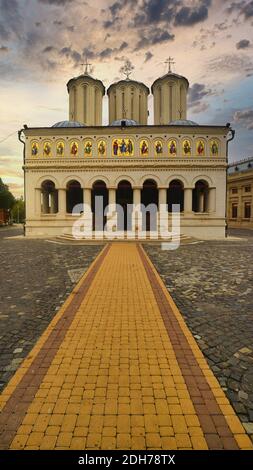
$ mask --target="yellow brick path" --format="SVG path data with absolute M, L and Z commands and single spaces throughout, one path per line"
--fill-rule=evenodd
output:
M 21 424 L 17 428 L 16 434 L 10 445 L 10 449 L 209 449 L 208 443 L 179 365 L 139 251 L 136 244 L 115 243 L 110 247 L 83 300 L 31 403 Z M 239 448 L 252 448 L 252 444 L 207 365 L 192 336 L 168 294 L 165 293 L 195 356 L 204 373 L 220 407 L 229 429 Z M 26 360 L 3 393 L 1 400 L 3 408 L 32 362 L 33 352 Z M 65 305 L 39 341 L 34 353 L 38 353 L 60 317 L 64 314 Z M 163 285 L 149 262 L 162 290 Z

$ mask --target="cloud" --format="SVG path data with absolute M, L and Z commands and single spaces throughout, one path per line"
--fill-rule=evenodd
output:
M 230 54 L 224 54 L 216 57 L 210 60 L 207 66 L 209 71 L 213 72 L 218 73 L 226 72 L 231 74 L 246 73 L 253 71 L 253 63 L 252 59 L 248 56 L 244 55 Z
M 175 35 L 170 33 L 166 30 L 156 27 L 158 28 L 155 28 L 147 34 L 142 36 L 139 40 L 136 45 L 135 50 L 139 50 L 145 47 L 152 45 L 160 44 L 169 41 L 173 41 L 175 37 Z
M 207 1 L 202 1 L 200 5 L 195 7 L 193 7 L 183 6 L 178 12 L 175 17 L 175 25 L 178 26 L 191 26 L 197 23 L 202 22 L 207 19 L 208 15 L 208 8 L 211 4 L 211 1 L 205 0 Z
M 23 31 L 23 19 L 20 13 L 19 8 L 19 3 L 15 0 L 0 0 L 0 5 L 1 17 L 2 23 L 0 23 L 0 37 L 6 40 L 10 38 L 12 34 L 20 38 Z
M 75 50 L 74 50 L 70 47 L 65 47 L 61 49 L 59 53 L 61 55 L 59 56 L 64 56 L 69 59 L 69 58 L 73 60 L 74 64 L 76 65 L 80 62 L 82 57 L 80 53 Z
M 242 126 L 243 127 L 249 130 L 253 130 L 253 109 L 251 108 L 245 108 L 247 109 L 240 110 L 235 112 L 233 118 L 234 122 L 237 122 L 241 124 Z
M 0 53 L 5 53 L 9 52 L 9 48 L 6 46 L 1 46 L 0 49 Z
M 122 43 L 119 48 L 118 50 L 121 51 L 128 47 L 128 43 L 125 41 L 123 42 Z
M 42 53 L 46 53 L 51 52 L 55 50 L 55 47 L 53 46 L 46 46 L 42 51 Z
M 233 2 L 226 8 L 226 12 L 229 14 L 236 12 L 237 12 L 246 20 L 251 19 L 253 16 L 253 1 L 242 0 L 242 1 L 237 2 Z
M 236 48 L 239 49 L 245 49 L 249 47 L 250 47 L 250 41 L 246 39 L 244 39 L 240 40 L 237 44 L 236 42 Z
M 201 113 L 205 111 L 209 108 L 209 104 L 204 102 L 202 103 L 200 103 L 194 106 L 191 110 L 192 113 L 195 114 Z
M 153 54 L 149 51 L 148 50 L 145 54 L 145 62 L 144 60 L 145 63 L 149 61 L 153 56 Z
M 188 106 L 190 107 L 198 105 L 203 98 L 211 94 L 211 90 L 210 89 L 206 89 L 205 85 L 200 83 L 195 83 L 189 88 L 188 97 Z
M 60 6 L 64 6 L 71 3 L 75 1 L 76 0 L 38 0 L 39 3 L 51 5 Z

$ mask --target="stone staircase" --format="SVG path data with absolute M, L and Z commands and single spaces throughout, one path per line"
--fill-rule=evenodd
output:
M 159 236 L 157 238 L 153 238 L 148 233 L 146 238 L 140 238 L 137 236 L 134 238 L 127 238 L 126 232 L 122 237 L 109 239 L 101 234 L 100 236 L 96 236 L 94 231 L 91 238 L 75 238 L 72 234 L 68 233 L 64 233 L 56 237 L 55 240 L 67 243 L 69 242 L 77 244 L 105 244 L 109 242 L 111 243 L 116 242 L 139 243 L 146 244 L 144 243 L 155 244 L 167 243 L 171 242 L 171 238 L 163 238 Z M 197 242 L 197 239 L 180 233 L 180 236 L 174 238 L 173 241 L 176 242 L 180 241 L 180 244 L 187 244 Z

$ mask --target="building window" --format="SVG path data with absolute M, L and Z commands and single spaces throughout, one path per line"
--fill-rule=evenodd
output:
M 237 212 L 238 208 L 237 204 L 232 204 L 232 217 L 233 219 L 237 219 Z
M 251 186 L 249 185 L 250 186 L 245 186 L 244 189 L 245 192 L 247 193 L 251 192 Z
M 231 192 L 233 193 L 231 194 L 237 194 L 238 193 L 238 189 L 236 188 L 232 188 Z
M 249 219 L 250 219 L 251 215 L 251 203 L 247 202 L 246 202 L 244 206 L 244 218 Z

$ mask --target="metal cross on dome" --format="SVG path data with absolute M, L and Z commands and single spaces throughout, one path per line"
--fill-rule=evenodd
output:
M 170 57 L 165 61 L 165 64 L 169 65 L 168 66 L 168 72 L 166 73 L 170 73 L 172 72 L 171 65 L 175 65 L 175 63 L 174 58 Z
M 85 70 L 83 72 L 84 74 L 89 75 L 89 66 L 90 68 L 92 64 L 90 62 L 89 64 L 86 56 L 86 61 L 80 65 L 83 67 L 85 66 Z

